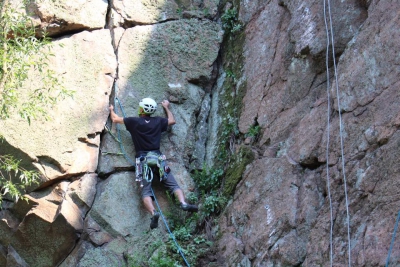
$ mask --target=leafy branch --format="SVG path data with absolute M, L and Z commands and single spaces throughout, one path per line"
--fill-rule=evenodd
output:
M 38 34 L 36 27 L 26 11 L 31 0 L 16 1 L 12 0 L 1 0 L 0 5 L 0 120 L 8 119 L 14 111 L 29 122 L 39 116 L 47 118 L 47 109 L 52 107 L 60 100 L 73 95 L 73 91 L 65 89 L 60 79 L 54 71 L 49 68 L 50 57 L 54 56 L 51 52 L 53 45 L 50 38 L 44 33 Z M 10 155 L 0 155 L 0 204 L 5 196 L 16 201 L 24 199 L 23 195 L 27 188 L 33 184 L 38 183 L 39 173 L 35 171 L 29 171 L 20 166 L 21 161 L 14 158 Z
M 234 33 L 239 31 L 242 30 L 243 26 L 242 25 L 238 19 L 238 12 L 236 8 L 231 8 L 233 9 L 227 9 L 221 17 L 222 23 L 223 28 L 227 30 L 229 32 Z
M 23 195 L 27 187 L 33 184 L 38 183 L 39 174 L 34 171 L 30 171 L 25 169 L 20 166 L 20 160 L 15 160 L 12 156 L 8 155 L 2 156 L 0 154 L 0 205 L 4 196 L 9 195 L 9 197 L 15 201 L 17 201 L 20 199 L 27 199 Z
M 50 51 L 53 46 L 50 38 L 43 33 L 44 37 L 38 38 L 36 29 L 31 18 L 25 13 L 26 4 L 22 4 L 18 6 L 11 5 L 8 0 L 4 0 L 0 12 L 0 119 L 4 119 L 9 117 L 12 111 L 16 111 L 19 115 L 30 123 L 32 118 L 36 118 L 40 116 L 46 117 L 46 108 L 54 106 L 60 100 L 68 96 L 72 96 L 73 92 L 64 88 L 59 78 L 54 71 L 48 68 L 48 63 L 51 56 L 54 56 Z M 30 85 L 29 92 L 25 97 L 21 97 L 21 88 L 27 87 L 30 75 L 35 71 L 35 82 L 28 84 Z

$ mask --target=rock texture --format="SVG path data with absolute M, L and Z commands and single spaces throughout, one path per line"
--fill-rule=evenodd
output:
M 221 152 L 234 156 L 226 171 L 221 192 L 233 195 L 212 232 L 217 234 L 211 262 L 201 261 L 201 266 L 327 266 L 385 266 L 398 210 L 400 125 L 399 56 L 400 46 L 398 30 L 400 4 L 396 0 L 331 1 L 333 39 L 327 39 L 323 0 L 236 1 L 198 0 L 132 1 L 122 0 L 62 1 L 40 0 L 30 4 L 28 11 L 39 29 L 46 29 L 54 38 L 49 68 L 55 70 L 66 88 L 75 91 L 74 97 L 65 99 L 48 112 L 52 119 L 35 121 L 30 125 L 16 116 L 0 122 L 0 133 L 5 139 L 0 145 L 0 154 L 13 154 L 25 168 L 41 173 L 41 183 L 30 188 L 25 201 L 4 200 L 0 212 L 0 266 L 129 266 L 137 264 L 135 257 L 155 242 L 166 243 L 164 229 L 148 232 L 150 219 L 141 203 L 139 186 L 134 182 L 134 169 L 130 160 L 134 157 L 134 147 L 123 126 L 118 129 L 108 121 L 108 105 L 113 103 L 119 114 L 136 115 L 140 98 L 169 99 L 177 123 L 162 136 L 162 148 L 176 178 L 186 193 L 193 187 L 189 172 L 217 163 Z M 226 27 L 226 21 L 220 18 L 233 7 L 238 11 L 237 32 Z M 174 207 L 157 182 L 153 188 L 163 211 Z M 395 241 L 390 260 L 390 266 L 400 265 L 400 245 Z M 26 86 L 20 90 L 22 98 L 30 85 L 39 83 L 33 71 Z M 121 138 L 127 157 L 123 156 L 117 138 Z M 149 257 L 158 251 L 146 250 Z M 165 116 L 160 107 L 156 115 Z
M 70 1 L 62 0 L 58 1 L 46 0 L 40 0 L 36 1 L 32 1 L 28 7 L 28 14 L 32 14 L 35 22 L 41 30 L 45 30 L 49 36 L 53 36 L 62 34 L 64 35 L 69 32 L 75 32 L 90 29 L 100 29 L 104 27 L 106 20 L 106 16 L 108 5 L 107 0 L 77 1 Z
M 42 172 L 44 181 L 89 172 L 93 172 L 97 169 L 98 148 L 100 144 L 100 136 L 109 113 L 108 104 L 116 69 L 116 59 L 111 44 L 111 38 L 108 30 L 100 30 L 92 32 L 84 32 L 74 35 L 69 38 L 63 38 L 55 41 L 52 52 L 56 55 L 49 64 L 59 75 L 65 88 L 75 91 L 74 98 L 65 99 L 56 107 L 49 111 L 50 120 L 37 122 L 31 126 L 25 121 L 16 116 L 12 119 L 0 122 L 4 139 L 9 146 L 11 151 L 19 150 L 27 155 L 33 163 L 34 167 Z M 10 153 L 7 148 L 0 153 Z M 34 82 L 34 75 L 27 85 Z
M 195 115 L 200 112 L 203 116 L 208 116 L 208 109 L 201 110 L 202 101 L 206 96 L 206 86 L 212 79 L 213 64 L 217 56 L 222 35 L 220 27 L 215 22 L 184 19 L 150 26 L 138 26 L 126 30 L 120 39 L 117 53 L 119 64 L 116 96 L 120 101 L 115 103 L 118 113 L 122 114 L 120 103 L 127 116 L 135 116 L 138 111 L 138 102 L 145 97 L 152 97 L 158 102 L 166 98 L 172 102 L 171 108 L 177 122 L 168 134 L 163 136 L 161 149 L 167 156 L 172 167 L 179 172 L 178 179 L 189 180 L 187 171 L 179 170 L 180 166 L 188 166 L 193 161 L 198 159 L 201 166 L 204 155 L 200 155 L 195 160 L 192 156 L 192 149 L 196 141 L 194 134 L 197 121 Z M 119 167 L 127 167 L 132 164 L 122 157 L 109 154 L 101 157 L 99 171 L 105 173 L 112 171 L 114 166 Z M 101 150 L 103 151 L 118 152 L 119 148 L 111 136 L 105 135 Z M 134 158 L 134 149 L 128 132 L 122 127 L 121 135 L 126 145 L 126 150 L 130 158 Z M 155 115 L 165 116 L 161 106 Z
M 329 84 L 325 69 L 326 37 L 322 1 L 267 1 L 249 4 L 246 0 L 240 2 L 240 15 L 244 23 L 246 36 L 244 49 L 243 76 L 236 79 L 245 79 L 247 88 L 239 121 L 239 128 L 242 133 L 247 133 L 255 123 L 261 126 L 261 136 L 257 143 L 260 158 L 249 165 L 236 189 L 233 201 L 227 208 L 220 220 L 221 237 L 218 249 L 222 266 L 330 266 L 330 221 L 333 223 L 332 241 L 333 265 L 346 266 L 350 257 L 352 266 L 380 266 L 385 265 L 398 210 L 397 197 L 399 174 L 394 158 L 398 158 L 399 108 L 399 94 L 397 77 L 400 70 L 395 62 L 399 59 L 399 45 L 394 30 L 399 22 L 398 2 L 389 1 L 332 1 L 331 8 L 338 79 L 336 83 L 331 55 L 329 61 Z M 400 263 L 399 246 L 395 245 L 390 261 L 391 267 Z M 346 207 L 348 206 L 350 226 L 347 221 Z M 341 148 L 341 134 L 343 138 L 343 159 Z M 350 241 L 347 237 L 347 226 L 350 231 Z M 340 120 L 344 128 L 340 132 Z M 337 84 L 340 94 L 335 93 Z M 328 105 L 327 91 L 330 95 Z
M 64 181 L 47 188 L 31 193 L 27 202 L 20 201 L 3 211 L 0 229 L 1 235 L 1 242 L 4 247 L 8 247 L 7 257 L 6 261 L 8 266 L 57 266 L 75 246 L 76 241 L 80 238 L 84 228 L 84 219 L 93 202 L 96 191 L 97 175 L 93 174 L 88 174 L 71 183 Z
M 24 168 L 38 171 L 41 176 L 40 183 L 29 188 L 28 202 L 18 202 L 4 201 L 0 217 L 0 266 L 121 266 L 127 262 L 124 253 L 135 246 L 142 233 L 149 228 L 149 216 L 141 204 L 140 191 L 133 179 L 133 164 L 120 155 L 121 149 L 115 138 L 117 129 L 107 121 L 110 103 L 119 108 L 113 97 L 118 97 L 127 115 L 136 115 L 138 102 L 141 98 L 150 96 L 159 101 L 166 98 L 172 102 L 171 107 L 178 124 L 163 136 L 163 147 L 176 178 L 185 191 L 194 186 L 189 175 L 190 166 L 202 166 L 205 150 L 205 136 L 195 135 L 198 113 L 204 122 L 208 115 L 207 103 L 215 75 L 213 71 L 223 33 L 219 24 L 209 19 L 217 13 L 217 1 L 190 2 L 158 1 L 108 1 L 76 1 L 72 3 L 42 0 L 30 4 L 28 11 L 39 29 L 47 29 L 49 35 L 54 36 L 51 51 L 54 55 L 48 63 L 49 68 L 56 72 L 64 87 L 75 92 L 72 98 L 67 98 L 48 111 L 50 120 L 36 120 L 31 125 L 16 116 L 0 122 L 3 139 L 0 154 L 11 154 L 20 159 Z M 122 128 L 122 141 L 129 157 L 134 158 L 134 148 L 126 131 Z M 155 185 L 154 189 L 162 208 L 167 208 L 168 200 L 162 187 Z M 31 84 L 40 85 L 33 70 L 25 87 L 21 89 L 21 95 L 28 93 Z M 166 116 L 160 107 L 157 115 Z M 197 149 L 195 157 L 193 151 L 195 145 Z
M 218 0 L 212 0 L 199 1 L 177 0 L 154 1 L 146 0 L 136 1 L 122 0 L 112 0 L 111 3 L 114 11 L 113 16 L 115 18 L 122 24 L 133 24 L 137 25 L 148 24 L 153 24 L 159 22 L 178 19 L 183 17 L 188 18 L 194 17 L 198 18 L 209 17 L 213 17 L 217 14 Z

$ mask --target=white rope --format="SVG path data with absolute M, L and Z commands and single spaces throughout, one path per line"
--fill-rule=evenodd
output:
M 330 89 L 329 66 L 329 46 L 330 42 L 329 35 L 328 25 L 326 17 L 326 1 L 324 0 L 324 17 L 327 41 L 326 50 L 326 63 L 327 85 L 327 106 L 328 104 L 327 111 L 327 130 L 326 153 L 326 180 L 328 193 L 330 212 L 330 234 L 329 238 L 330 244 L 330 266 L 333 267 L 333 213 L 331 193 L 330 187 L 329 164 L 329 156 L 330 134 Z
M 342 120 L 340 102 L 339 90 L 338 81 L 337 69 L 335 57 L 334 43 L 334 39 L 332 23 L 332 19 L 330 5 L 330 0 L 327 0 L 328 4 L 329 24 L 330 28 L 330 32 L 332 47 L 332 55 L 334 66 L 334 70 L 336 91 L 338 106 L 340 135 L 341 151 L 342 172 L 344 185 L 345 200 L 346 208 L 347 233 L 348 243 L 348 266 L 351 267 L 351 250 L 350 229 L 350 223 L 348 203 L 347 186 L 347 182 L 345 172 L 344 146 L 343 143 L 343 133 Z M 324 0 L 324 5 L 326 1 Z M 325 11 L 324 14 L 325 16 Z

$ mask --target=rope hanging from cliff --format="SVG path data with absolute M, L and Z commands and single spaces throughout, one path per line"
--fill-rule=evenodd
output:
M 329 164 L 329 157 L 330 135 L 330 108 L 331 110 L 330 103 L 330 88 L 329 65 L 329 50 L 330 40 L 329 35 L 328 24 L 326 19 L 326 15 L 325 0 L 324 1 L 324 18 L 326 33 L 327 41 L 326 39 L 327 44 L 326 49 L 326 63 L 327 85 L 327 89 L 326 87 L 327 95 L 327 131 L 326 154 L 326 172 L 328 197 L 329 201 L 330 211 L 330 235 L 329 239 L 330 245 L 330 266 L 333 267 L 333 213 L 331 193 L 330 187 Z
M 349 208 L 347 190 L 347 184 L 345 170 L 344 148 L 343 141 L 343 125 L 342 121 L 340 101 L 337 69 L 335 57 L 334 43 L 334 39 L 332 21 L 330 0 L 324 0 L 324 19 L 326 28 L 327 40 L 326 64 L 328 81 L 327 79 L 328 106 L 327 142 L 326 160 L 327 168 L 327 182 L 329 194 L 330 208 L 331 223 L 330 232 L 330 261 L 331 267 L 333 264 L 333 247 L 332 243 L 333 227 L 332 200 L 331 199 L 329 181 L 329 141 L 329 127 L 330 107 L 329 84 L 329 68 L 328 64 L 329 54 L 329 43 L 331 38 L 332 53 L 334 72 L 337 100 L 339 119 L 339 124 L 341 151 L 341 155 L 342 171 L 344 187 L 346 210 L 347 231 L 348 247 L 348 266 L 351 267 L 351 250 L 350 227 Z M 328 25 L 326 13 L 326 9 L 328 9 L 329 21 L 329 31 L 328 29 Z
M 155 194 L 151 186 L 151 191 L 154 197 L 155 202 L 158 210 L 169 234 L 170 236 L 177 248 L 179 253 L 188 267 L 190 267 L 190 265 L 186 259 L 183 252 L 174 235 L 170 229 L 166 220 L 159 205 Z M 118 141 L 120 148 L 124 157 L 128 162 L 134 166 L 137 164 L 127 155 L 127 154 L 122 143 L 122 141 L 120 131 L 118 124 L 116 125 Z M 114 100 L 115 104 L 117 103 L 120 108 L 122 114 L 125 119 L 126 115 L 121 102 L 117 97 L 118 91 L 118 87 L 116 81 L 114 83 L 115 87 L 114 88 L 114 93 L 115 95 Z M 117 106 L 115 105 L 115 111 L 118 114 Z
M 388 254 L 385 267 L 388 267 L 389 265 L 390 257 L 394 242 L 396 234 L 397 231 L 400 218 L 400 211 L 399 211 L 395 225 L 393 234 L 391 243 Z

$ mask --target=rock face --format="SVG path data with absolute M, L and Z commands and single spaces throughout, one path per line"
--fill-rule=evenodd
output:
M 41 28 L 46 30 L 49 36 L 53 36 L 67 33 L 68 32 L 75 32 L 90 29 L 100 29 L 104 27 L 108 4 L 106 0 L 82 1 L 68 1 L 62 0 L 58 1 L 44 0 L 33 1 L 28 7 L 28 11 L 35 16 L 34 17 L 36 24 Z
M 118 0 L 112 0 L 111 3 L 114 11 L 113 16 L 118 18 L 118 21 L 124 24 L 153 24 L 159 22 L 170 20 L 175 20 L 181 18 L 182 16 L 187 18 L 194 17 L 200 18 L 207 17 L 213 17 L 217 14 L 218 1 L 216 0 L 197 1 L 179 0 L 152 1 L 144 0 L 140 1 Z
M 10 148 L 0 151 L 5 154 L 18 150 L 24 152 L 33 163 L 34 167 L 43 172 L 45 181 L 62 177 L 76 175 L 87 172 L 93 172 L 97 169 L 98 153 L 98 148 L 100 144 L 100 136 L 109 113 L 108 104 L 116 69 L 116 60 L 114 52 L 110 44 L 111 38 L 108 30 L 99 30 L 92 32 L 84 32 L 76 34 L 68 38 L 63 38 L 55 41 L 53 53 L 58 56 L 53 57 L 50 63 L 63 82 L 65 88 L 75 91 L 74 98 L 64 100 L 54 109 L 48 111 L 52 120 L 36 122 L 33 128 L 27 122 L 15 116 L 12 120 L 0 122 L 1 128 L 7 130 L 1 132 Z M 87 105 L 88 99 L 93 104 Z M 83 64 L 77 64 L 78 60 Z
M 8 248 L 6 261 L 8 266 L 14 266 L 12 261 L 25 262 L 26 265 L 19 263 L 15 266 L 57 266 L 75 246 L 75 244 L 83 232 L 84 226 L 84 219 L 93 202 L 96 192 L 97 174 L 88 174 L 73 182 L 64 181 L 47 188 L 31 193 L 27 202 L 20 201 L 3 211 L 0 230 L 1 234 L 1 242 L 3 246 Z
M 200 113 L 204 116 L 208 116 L 208 110 L 201 110 L 202 101 L 207 95 L 205 86 L 212 78 L 213 63 L 217 57 L 221 35 L 219 26 L 215 22 L 184 19 L 151 26 L 138 26 L 126 30 L 119 42 L 117 55 L 119 60 L 118 80 L 116 84 L 117 91 L 116 95 L 120 101 L 115 104 L 118 113 L 122 114 L 119 104 L 120 103 L 126 115 L 135 116 L 138 111 L 138 102 L 145 97 L 151 97 L 158 102 L 167 97 L 173 104 L 172 109 L 177 123 L 168 134 L 168 142 L 162 142 L 161 150 L 167 155 L 173 168 L 177 169 L 183 165 L 189 166 L 192 161 L 191 150 L 196 141 L 194 136 L 196 121 L 195 114 Z M 121 157 L 117 158 L 112 155 L 106 155 L 100 159 L 99 172 L 110 172 L 114 166 L 127 167 L 130 163 Z M 128 131 L 122 131 L 122 138 L 126 141 L 129 157 L 134 158 L 134 150 L 131 143 Z M 112 140 L 104 142 L 103 152 L 110 150 L 110 145 L 118 149 L 110 136 L 105 136 L 106 140 Z M 186 172 L 178 174 L 179 179 L 190 180 Z M 165 116 L 161 106 L 155 115 Z M 189 151 L 186 153 L 179 153 L 179 151 Z M 182 138 L 188 141 L 182 143 Z M 126 163 L 120 163 L 121 158 Z M 105 161 L 109 164 L 101 164 Z M 116 163 L 112 164 L 113 159 Z
M 325 67 L 326 37 L 322 2 L 316 1 L 258 1 L 258 6 L 241 0 L 240 15 L 245 25 L 246 36 L 244 49 L 243 76 L 235 78 L 246 80 L 246 90 L 238 126 L 242 133 L 247 133 L 255 123 L 262 128 L 257 145 L 260 158 L 248 166 L 230 204 L 219 221 L 222 234 L 218 248 L 222 266 L 329 266 L 331 246 L 333 265 L 346 266 L 350 258 L 352 266 L 380 266 L 385 265 L 398 210 L 396 203 L 399 199 L 397 195 L 399 174 L 394 158 L 398 158 L 399 116 L 399 94 L 397 78 L 400 70 L 395 62 L 399 57 L 399 43 L 394 30 L 399 22 L 398 3 L 394 1 L 335 1 L 331 3 L 332 21 L 337 69 L 337 85 L 331 55 L 328 63 L 329 69 L 328 82 Z M 391 267 L 400 263 L 400 248 L 396 244 L 390 259 Z M 328 51 L 332 52 L 331 39 Z M 329 232 L 331 220 L 333 232 Z M 327 91 L 330 95 L 328 104 Z
M 0 122 L 2 140 L 0 154 L 5 155 L 10 154 L 22 160 L 21 164 L 26 169 L 38 171 L 41 175 L 40 183 L 29 188 L 28 202 L 19 201 L 15 203 L 5 199 L 0 216 L 0 266 L 93 266 L 96 262 L 100 266 L 117 266 L 126 261 L 123 255 L 149 227 L 149 217 L 141 204 L 140 189 L 135 183 L 132 163 L 120 155 L 121 149 L 115 138 L 116 128 L 107 121 L 110 104 L 114 104 L 122 116 L 118 103 L 122 104 L 127 115 L 135 116 L 140 99 L 151 96 L 158 101 L 169 98 L 177 124 L 163 136 L 163 148 L 176 178 L 184 191 L 193 186 L 189 174 L 190 166 L 201 166 L 204 160 L 205 148 L 205 139 L 195 135 L 198 113 L 205 120 L 210 109 L 205 108 L 215 76 L 213 72 L 223 34 L 221 26 L 210 19 L 217 13 L 217 1 L 192 2 L 156 1 L 92 1 L 58 2 L 43 0 L 30 4 L 27 11 L 32 17 L 38 28 L 47 29 L 49 35 L 54 36 L 51 51 L 54 55 L 48 63 L 49 68 L 55 71 L 66 89 L 74 91 L 73 98 L 64 99 L 48 112 L 50 120 L 37 120 L 30 124 L 16 116 Z M 121 139 L 129 158 L 134 158 L 134 148 L 126 130 L 121 128 Z M 167 207 L 168 200 L 162 187 L 154 186 L 161 207 Z M 31 84 L 40 85 L 33 70 L 21 94 L 29 92 Z M 199 149 L 195 158 L 191 149 L 195 146 Z M 156 115 L 166 116 L 160 107 Z M 119 102 L 114 102 L 114 96 L 119 98 Z
M 240 172 L 227 168 L 223 192 L 234 193 L 229 203 L 218 219 L 218 238 L 215 243 L 215 260 L 211 266 L 296 266 L 347 266 L 385 266 L 398 210 L 400 125 L 399 62 L 400 45 L 398 31 L 400 2 L 392 0 L 368 1 L 332 1 L 329 10 L 322 1 L 311 0 L 249 1 L 186 0 L 140 1 L 117 0 L 67 1 L 40 0 L 30 4 L 28 11 L 39 29 L 46 29 L 54 38 L 49 68 L 55 71 L 66 88 L 75 91 L 74 97 L 63 100 L 53 110 L 48 110 L 51 120 L 37 120 L 30 125 L 16 116 L 0 122 L 0 134 L 4 139 L 0 146 L 0 155 L 10 154 L 22 160 L 22 165 L 41 174 L 41 182 L 29 189 L 27 202 L 4 200 L 0 212 L 0 266 L 132 266 L 136 263 L 126 255 L 134 255 L 153 240 L 161 240 L 156 231 L 148 233 L 150 218 L 141 203 L 139 186 L 134 182 L 134 147 L 126 130 L 110 123 L 108 105 L 113 104 L 120 115 L 135 116 L 140 99 L 152 96 L 157 102 L 168 98 L 177 123 L 162 136 L 162 147 L 177 181 L 186 193 L 193 185 L 189 172 L 217 163 L 221 147 L 236 157 L 234 164 Z M 157 183 L 153 188 L 163 211 L 172 205 Z M 235 30 L 227 28 L 226 12 L 234 7 L 239 13 Z M 390 266 L 400 265 L 400 246 L 395 241 L 390 260 Z M 33 71 L 21 95 L 38 82 Z M 326 29 L 333 30 L 334 39 L 327 39 Z M 155 115 L 166 116 L 161 107 Z M 122 155 L 118 137 L 127 156 Z M 332 19 L 330 28 L 329 11 Z

